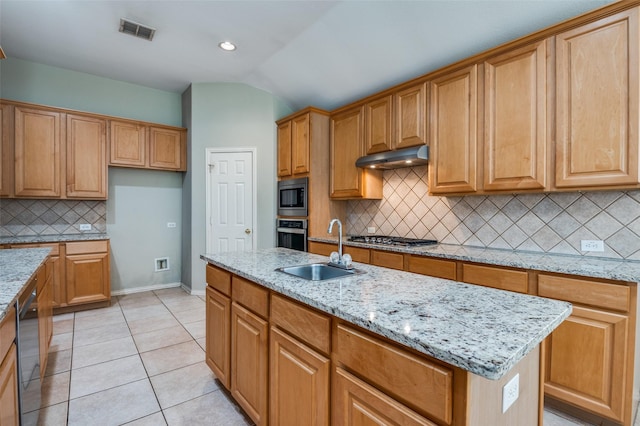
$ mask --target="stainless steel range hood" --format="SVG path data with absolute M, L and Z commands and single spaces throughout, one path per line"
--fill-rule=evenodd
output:
M 428 161 L 428 148 L 425 144 L 420 146 L 412 147 L 392 151 L 388 151 L 360 157 L 356 162 L 356 166 L 362 168 L 391 169 L 395 168 L 408 167 L 419 165 L 426 165 Z

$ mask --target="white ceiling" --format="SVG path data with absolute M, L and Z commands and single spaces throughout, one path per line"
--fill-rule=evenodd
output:
M 0 43 L 7 56 L 83 72 L 173 92 L 183 92 L 191 82 L 241 82 L 263 89 L 280 97 L 296 109 L 309 105 L 331 109 L 560 21 L 614 1 L 607 0 L 413 0 L 282 1 L 264 0 L 259 1 L 95 0 L 0 0 Z M 121 16 L 157 29 L 152 42 L 119 33 L 118 29 Z M 231 40 L 239 46 L 234 53 L 224 52 L 216 46 L 221 40 Z

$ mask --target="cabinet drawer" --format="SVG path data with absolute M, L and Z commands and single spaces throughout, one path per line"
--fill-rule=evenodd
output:
M 330 343 L 331 319 L 327 316 L 318 313 L 299 304 L 274 294 L 271 299 L 271 322 L 286 331 L 292 334 L 297 338 L 325 353 L 330 353 Z
M 528 275 L 526 271 L 513 270 L 501 268 L 467 264 L 463 264 L 463 274 L 462 281 L 468 283 L 523 293 L 528 293 Z
M 404 258 L 403 254 L 375 250 L 371 250 L 371 264 L 378 266 L 394 269 L 400 270 L 404 270 Z
M 55 243 L 52 243 L 48 244 L 21 244 L 13 245 L 13 244 L 9 247 L 18 249 L 25 248 L 49 248 L 51 249 L 50 256 L 58 256 L 59 254 L 59 244 Z
M 406 257 L 407 263 L 406 270 L 412 272 L 430 276 L 453 280 L 456 279 L 456 262 L 454 261 L 444 260 L 412 255 L 407 255 Z
M 357 247 L 344 247 L 343 250 L 345 254 L 350 254 L 354 262 L 366 263 L 370 263 L 370 250 L 365 248 Z
M 571 278 L 559 276 L 540 274 L 538 277 L 538 295 L 544 297 L 552 298 L 582 304 L 626 312 L 630 309 L 631 290 L 628 286 L 594 281 L 582 278 Z
M 232 299 L 259 315 L 265 318 L 268 318 L 268 290 L 265 289 L 249 281 L 233 275 L 232 280 Z
M 16 312 L 14 307 L 11 307 L 7 312 L 0 325 L 0 363 L 5 355 L 9 350 L 11 346 L 14 342 L 16 335 Z
M 227 271 L 221 269 L 208 264 L 206 268 L 206 281 L 208 285 L 226 295 L 231 297 L 231 274 Z
M 66 254 L 69 255 L 89 253 L 95 253 L 108 252 L 108 240 L 99 240 L 97 241 L 75 242 L 66 243 Z
M 308 243 L 308 252 L 316 254 L 321 255 L 329 256 L 332 251 L 337 251 L 337 245 L 333 244 L 310 241 Z
M 337 361 L 396 399 L 427 415 L 444 422 L 450 425 L 452 418 L 453 371 L 447 368 L 412 354 L 396 346 L 342 324 L 336 326 L 335 337 L 335 351 Z M 379 368 L 382 364 L 386 368 Z

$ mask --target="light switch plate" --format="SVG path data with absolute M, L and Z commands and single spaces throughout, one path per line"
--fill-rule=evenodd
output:
M 502 398 L 502 413 L 505 413 L 512 404 L 518 399 L 519 393 L 519 372 L 503 387 Z

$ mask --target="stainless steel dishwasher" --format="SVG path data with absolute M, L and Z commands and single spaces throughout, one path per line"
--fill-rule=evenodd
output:
M 37 279 L 32 279 L 17 302 L 17 340 L 18 362 L 18 376 L 19 382 L 18 391 L 20 415 L 20 426 L 36 425 L 38 420 L 41 403 L 41 387 L 39 341 L 39 331 L 37 314 L 34 310 L 32 304 L 36 299 Z

